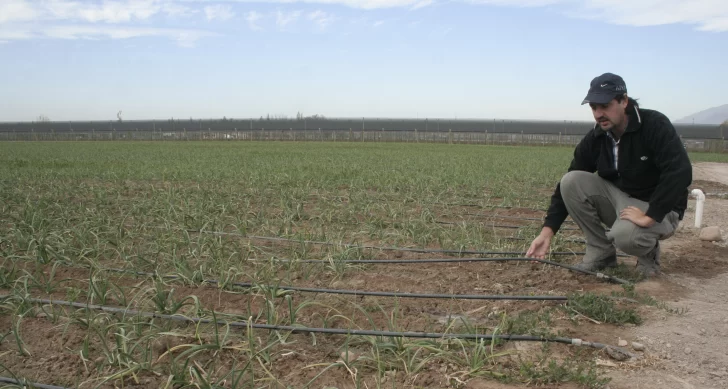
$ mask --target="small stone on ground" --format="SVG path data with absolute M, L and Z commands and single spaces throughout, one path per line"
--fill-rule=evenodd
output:
M 704 241 L 722 241 L 722 235 L 719 227 L 715 226 L 708 227 L 702 228 L 700 233 L 699 238 Z

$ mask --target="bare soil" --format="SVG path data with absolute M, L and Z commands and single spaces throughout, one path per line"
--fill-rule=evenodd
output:
M 726 246 L 728 227 L 728 200 L 711 197 L 711 192 L 728 193 L 728 164 L 710 163 L 699 163 L 694 165 L 694 182 L 692 187 L 701 189 L 708 194 L 704 207 L 703 226 L 720 226 L 725 241 L 716 243 L 699 241 L 698 237 L 699 231 L 694 226 L 695 200 L 690 201 L 689 208 L 677 234 L 665 241 L 663 246 L 664 274 L 659 280 L 642 283 L 639 287 L 659 299 L 669 297 L 669 307 L 685 311 L 683 314 L 666 314 L 664 310 L 655 310 L 641 326 L 628 329 L 618 334 L 623 339 L 643 343 L 646 347 L 644 354 L 650 363 L 638 368 L 627 365 L 616 367 L 609 375 L 613 379 L 609 386 L 613 389 L 622 388 L 673 389 L 728 388 L 728 297 L 728 250 Z

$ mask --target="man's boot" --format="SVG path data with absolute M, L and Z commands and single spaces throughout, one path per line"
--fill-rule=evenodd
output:
M 574 266 L 577 268 L 588 271 L 597 271 L 602 270 L 606 268 L 612 268 L 617 266 L 617 259 L 616 252 L 601 259 L 595 260 L 584 260 L 580 263 Z
M 658 241 L 653 249 L 648 253 L 644 256 L 638 257 L 637 260 L 636 270 L 640 273 L 646 278 L 649 278 L 658 275 L 660 272 L 660 246 Z

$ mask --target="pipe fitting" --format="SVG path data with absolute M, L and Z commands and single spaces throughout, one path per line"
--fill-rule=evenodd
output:
M 695 196 L 697 201 L 696 200 L 695 223 L 695 228 L 701 228 L 702 222 L 702 217 L 705 199 L 704 193 L 699 189 L 694 189 L 691 191 L 691 195 Z

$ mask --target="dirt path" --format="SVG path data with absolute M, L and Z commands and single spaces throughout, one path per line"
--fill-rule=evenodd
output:
M 677 297 L 668 301 L 669 307 L 688 310 L 682 314 L 669 313 L 661 309 L 654 309 L 642 326 L 626 329 L 622 336 L 625 340 L 641 342 L 646 346 L 646 362 L 642 367 L 628 366 L 617 367 L 609 374 L 613 380 L 610 384 L 611 389 L 626 388 L 671 389 L 728 388 L 728 259 L 725 255 L 726 239 L 728 235 L 728 201 L 710 197 L 706 198 L 703 226 L 720 226 L 725 241 L 718 243 L 699 242 L 698 231 L 694 227 L 695 200 L 691 200 L 688 211 L 678 233 L 663 244 L 663 252 L 670 262 L 669 270 L 658 280 L 644 283 L 637 288 Z M 728 184 L 728 164 L 710 163 L 701 163 L 694 166 L 694 187 L 718 189 Z M 710 271 L 697 271 L 702 268 Z
M 728 185 L 728 165 L 721 163 L 713 163 L 706 162 L 702 163 L 698 163 L 693 165 L 694 179 L 699 180 L 712 181 Z

